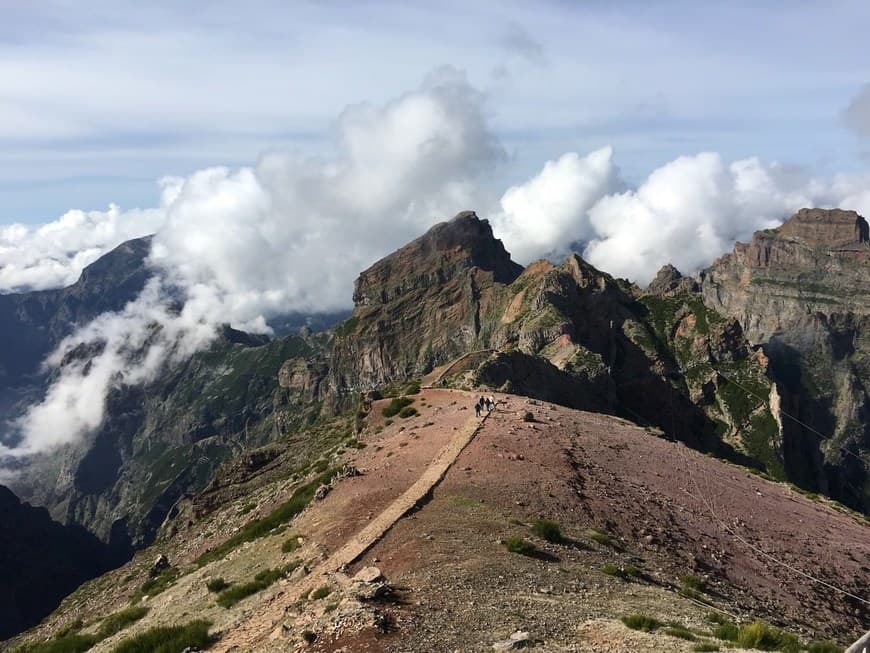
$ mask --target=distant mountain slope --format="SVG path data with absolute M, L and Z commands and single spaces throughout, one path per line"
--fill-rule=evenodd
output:
M 54 609 L 66 595 L 86 580 L 105 571 L 120 562 L 108 547 L 80 526 L 65 526 L 53 521 L 46 510 L 21 503 L 10 490 L 0 485 L 0 587 L 0 639 L 4 639 L 35 624 Z
M 865 512 L 870 511 L 870 318 L 870 239 L 867 220 L 852 211 L 803 209 L 777 229 L 757 232 L 750 243 L 735 245 L 734 252 L 719 259 L 701 276 L 704 301 L 717 311 L 740 319 L 752 343 L 759 344 L 770 361 L 770 371 L 782 396 L 782 410 L 801 421 L 784 418 L 784 456 L 795 480 L 804 486 L 831 495 Z

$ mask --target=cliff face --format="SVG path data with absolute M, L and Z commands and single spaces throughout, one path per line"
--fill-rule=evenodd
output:
M 750 243 L 735 245 L 734 251 L 718 260 L 700 278 L 705 303 L 721 313 L 736 317 L 743 324 L 750 342 L 761 345 L 770 362 L 770 371 L 777 384 L 783 410 L 803 423 L 783 417 L 785 461 L 796 481 L 866 511 L 870 508 L 867 468 L 870 463 L 870 293 L 870 246 L 867 221 L 853 211 L 803 209 L 777 229 L 757 232 Z
M 778 427 L 767 405 L 771 389 L 762 362 L 752 355 L 738 325 L 705 308 L 691 281 L 682 278 L 676 270 L 665 270 L 656 293 L 644 293 L 599 271 L 574 254 L 558 266 L 541 260 L 522 271 L 493 236 L 488 222 L 465 212 L 372 266 L 357 279 L 354 315 L 337 330 L 330 366 L 327 394 L 333 405 L 349 407 L 364 393 L 431 372 L 435 368 L 465 355 L 462 364 L 438 375 L 437 382 L 470 387 L 481 383 L 576 408 L 613 413 L 656 426 L 690 444 L 741 460 L 751 460 L 779 476 L 783 476 Z M 748 399 L 722 376 L 727 368 L 729 378 L 739 377 L 763 398 Z
M 79 526 L 64 526 L 51 520 L 47 511 L 21 503 L 6 487 L 0 485 L 0 563 L 0 640 L 35 624 L 57 606 L 62 598 L 84 581 L 107 570 L 117 561 L 112 551 L 95 537 Z

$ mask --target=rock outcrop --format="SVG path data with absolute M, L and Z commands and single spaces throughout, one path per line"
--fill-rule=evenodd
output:
M 750 341 L 762 347 L 782 400 L 785 462 L 791 478 L 802 485 L 830 495 L 866 512 L 870 507 L 870 493 L 867 488 L 870 446 L 870 247 L 867 221 L 853 211 L 803 209 L 778 228 L 757 232 L 749 243 L 736 243 L 733 253 L 723 256 L 701 275 L 702 294 L 708 307 L 739 319 Z

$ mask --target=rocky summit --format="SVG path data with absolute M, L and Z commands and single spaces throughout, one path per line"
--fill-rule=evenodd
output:
M 483 651 L 528 648 L 545 651 L 719 650 L 730 647 L 832 651 L 858 637 L 868 621 L 868 407 L 867 274 L 867 222 L 850 211 L 802 210 L 779 228 L 761 232 L 694 278 L 666 265 L 646 290 L 597 270 L 577 255 L 516 265 L 485 219 L 464 211 L 359 273 L 351 316 L 331 330 L 265 338 L 225 328 L 210 348 L 167 367 L 153 383 L 113 390 L 104 423 L 84 440 L 34 461 L 16 479 L 15 491 L 74 529 L 88 528 L 96 552 L 108 544 L 118 568 L 83 584 L 40 624 L 7 644 L 26 653 L 62 650 L 108 652 L 174 638 L 182 651 Z M 112 279 L 112 261 L 101 260 L 85 282 Z M 0 557 L 0 596 L 11 573 L 16 561 Z M 38 621 L 45 606 L 8 628 L 7 635 Z M 103 571 L 82 565 L 85 577 Z

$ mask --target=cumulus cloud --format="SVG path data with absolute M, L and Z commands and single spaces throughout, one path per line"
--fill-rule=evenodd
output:
M 604 147 L 583 157 L 573 152 L 564 154 L 557 160 L 547 162 L 539 174 L 525 183 L 509 188 L 500 199 L 501 211 L 493 219 L 494 229 L 517 261 L 526 263 L 538 258 L 561 258 L 571 250 L 574 243 L 587 241 L 595 235 L 590 223 L 589 210 L 602 198 L 621 186 L 617 169 L 613 162 L 613 153 L 611 147 Z
M 28 259 L 45 286 L 66 283 L 114 241 L 156 230 L 149 262 L 156 276 L 139 298 L 121 312 L 103 315 L 64 340 L 45 364 L 58 372 L 43 401 L 31 408 L 17 424 L 20 442 L 12 454 L 28 454 L 72 441 L 101 424 L 110 388 L 151 380 L 163 365 L 210 343 L 218 324 L 226 322 L 251 331 L 268 333 L 267 319 L 292 311 L 318 312 L 348 307 L 355 275 L 374 261 L 416 236 L 439 217 L 448 217 L 482 199 L 478 175 L 496 168 L 506 155 L 484 121 L 483 98 L 457 69 L 441 68 L 428 75 L 419 88 L 382 106 L 363 104 L 348 107 L 336 121 L 337 157 L 327 161 L 307 160 L 280 153 L 265 154 L 254 167 L 205 169 L 185 178 L 164 179 L 160 208 L 124 214 L 114 207 L 106 214 L 72 213 L 31 235 L 11 226 L 8 237 L 34 250 Z M 57 252 L 65 252 L 65 274 L 50 275 Z M 183 300 L 181 313 L 172 312 L 170 298 Z M 76 248 L 84 252 L 74 269 Z M 137 227 L 122 234 L 121 224 Z M 92 235 L 104 225 L 106 235 Z
M 76 281 L 83 268 L 124 241 L 153 233 L 159 228 L 165 218 L 161 209 L 139 210 L 123 212 L 113 204 L 107 211 L 92 211 L 70 210 L 57 220 L 36 228 L 19 224 L 0 226 L 0 292 L 10 292 L 45 289 L 70 285 Z

